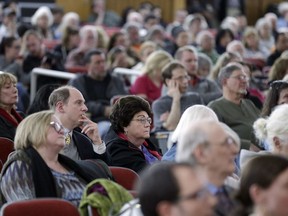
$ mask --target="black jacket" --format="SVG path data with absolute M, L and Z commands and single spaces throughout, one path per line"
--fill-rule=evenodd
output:
M 129 168 L 133 170 L 138 173 L 146 167 L 147 163 L 145 159 L 145 157 L 142 151 L 133 144 L 131 142 L 121 139 L 115 132 L 112 128 L 110 128 L 106 136 L 107 150 L 106 150 L 108 155 L 109 161 L 111 166 L 117 166 Z M 148 139 L 147 138 L 148 147 L 145 147 L 152 150 L 159 151 L 153 143 Z

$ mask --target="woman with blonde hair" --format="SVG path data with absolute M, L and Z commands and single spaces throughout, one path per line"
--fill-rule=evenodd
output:
M 13 202 L 18 200 L 22 200 L 49 197 L 61 198 L 69 201 L 78 206 L 82 197 L 82 194 L 86 184 L 93 180 L 93 176 L 82 168 L 73 160 L 59 153 L 63 148 L 65 144 L 65 135 L 68 131 L 63 126 L 59 119 L 54 115 L 53 111 L 42 111 L 31 115 L 24 119 L 18 126 L 14 142 L 15 151 L 10 156 L 4 165 L 2 170 L 0 182 L 1 192 L 1 197 L 3 202 Z
M 9 73 L 1 73 L 0 76 L 0 137 L 5 137 L 14 140 L 16 129 L 19 123 L 23 120 L 23 116 L 19 114 L 16 110 L 16 104 L 18 101 L 18 91 L 16 86 L 17 82 L 17 78 L 13 75 Z
M 279 57 L 274 63 L 269 72 L 268 77 L 270 82 L 277 80 L 282 80 L 288 72 L 287 68 L 288 62 L 288 57 Z
M 142 97 L 151 103 L 155 100 L 159 98 L 161 95 L 161 91 L 163 82 L 162 77 L 162 70 L 167 64 L 173 60 L 173 58 L 168 52 L 161 50 L 160 50 L 152 52 L 147 59 L 143 68 L 143 70 L 144 74 L 136 79 L 135 83 L 131 86 L 130 91 L 131 94 L 134 94 Z
M 37 31 L 42 35 L 44 39 L 53 39 L 53 35 L 52 32 L 51 27 L 53 23 L 53 15 L 50 9 L 46 6 L 41 6 L 41 7 L 37 9 L 33 16 L 31 18 L 31 24 L 36 27 Z

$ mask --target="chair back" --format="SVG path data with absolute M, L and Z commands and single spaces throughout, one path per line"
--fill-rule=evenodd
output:
M 134 185 L 140 178 L 138 174 L 133 170 L 128 168 L 123 167 L 109 166 L 109 167 L 116 182 L 122 186 L 126 189 L 130 191 L 131 191 L 134 189 Z
M 4 165 L 4 163 L 5 163 L 9 154 L 13 151 L 14 151 L 14 143 L 13 141 L 9 139 L 4 137 L 0 137 L 0 159 Z
M 26 200 L 9 203 L 4 204 L 1 210 L 2 216 L 21 216 L 25 215 L 34 216 L 62 216 L 66 215 L 73 216 L 78 216 L 80 215 L 76 206 L 75 206 L 71 203 L 65 200 L 56 198 L 40 198 L 38 199 Z

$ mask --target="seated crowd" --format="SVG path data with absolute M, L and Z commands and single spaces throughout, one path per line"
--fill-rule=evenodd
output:
M 200 13 L 188 14 L 186 10 L 178 10 L 172 23 L 166 25 L 161 17 L 161 8 L 145 2 L 138 10 L 131 9 L 122 19 L 115 13 L 105 9 L 105 0 L 93 0 L 92 11 L 87 22 L 81 24 L 79 14 L 72 12 L 66 13 L 58 7 L 52 10 L 45 6 L 39 7 L 31 18 L 31 24 L 23 23 L 17 11 L 17 1 L 8 1 L 4 4 L 0 28 L 0 135 L 13 141 L 14 149 L 5 161 L 0 157 L 0 209 L 16 201 L 43 198 L 59 198 L 67 200 L 80 209 L 81 215 L 88 215 L 83 207 L 89 202 L 86 192 L 98 193 L 108 198 L 108 185 L 118 181 L 111 174 L 111 167 L 125 167 L 141 177 L 132 191 L 121 188 L 122 197 L 114 194 L 112 199 L 119 199 L 116 215 L 171 216 L 210 216 L 270 215 L 277 216 L 288 215 L 288 136 L 288 121 L 288 78 L 287 72 L 288 54 L 288 23 L 281 17 L 288 13 L 288 2 L 280 3 L 279 8 L 280 17 L 272 13 L 268 13 L 257 21 L 255 26 L 248 26 L 245 16 L 227 17 L 216 28 Z M 70 80 L 47 76 L 37 76 L 36 96 L 30 101 L 32 70 L 37 67 L 74 74 Z M 103 201 L 96 205 L 116 211 L 116 207 Z M 91 189 L 91 182 L 103 178 L 108 181 L 95 183 Z M 101 215 L 108 214 L 106 210 L 97 212 Z M 127 73 L 120 73 L 118 69 L 126 69 Z

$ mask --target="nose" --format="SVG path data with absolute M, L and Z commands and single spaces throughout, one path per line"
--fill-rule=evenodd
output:
M 89 111 L 88 110 L 87 106 L 84 104 L 83 105 L 82 110 L 85 112 Z

